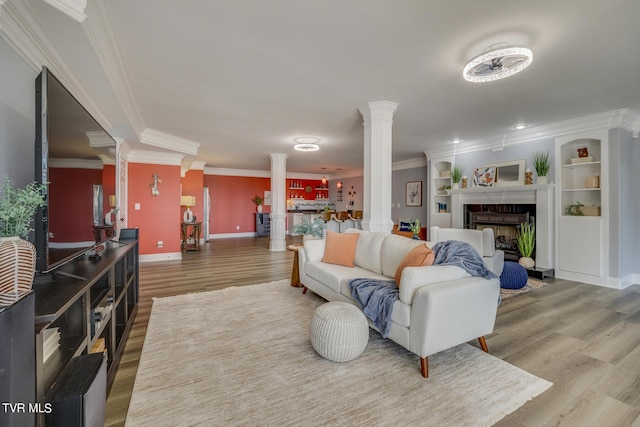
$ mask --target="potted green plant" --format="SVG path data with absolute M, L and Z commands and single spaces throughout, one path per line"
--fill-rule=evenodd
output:
M 36 250 L 33 244 L 25 240 L 32 230 L 31 223 L 38 208 L 44 206 L 44 187 L 33 182 L 21 189 L 14 188 L 9 178 L 5 176 L 4 181 L 0 188 L 0 306 L 11 305 L 31 290 L 35 270 L 36 258 Z
M 585 205 L 578 201 L 577 202 L 566 207 L 565 211 L 565 215 L 570 216 L 584 216 L 584 213 L 581 208 L 585 206 Z
M 317 217 L 312 221 L 309 216 L 304 215 L 302 219 L 302 222 L 293 226 L 293 232 L 297 234 L 303 234 L 303 240 L 306 240 L 310 238 L 322 239 L 326 225 L 322 218 Z
M 418 219 L 417 219 L 411 224 L 410 229 L 413 233 L 413 237 L 412 238 L 416 240 L 419 240 L 419 236 L 418 236 L 421 230 L 421 221 Z
M 460 181 L 464 172 L 464 168 L 462 168 L 456 165 L 454 165 L 451 170 L 452 188 L 453 189 L 458 189 Z
M 547 184 L 547 175 L 550 168 L 550 157 L 549 152 L 543 153 L 539 152 L 534 154 L 532 161 L 535 169 L 538 176 L 537 181 L 538 184 Z
M 258 213 L 262 213 L 263 208 L 262 207 L 263 202 L 263 198 L 256 194 L 252 200 L 256 205 L 257 207 L 257 211 Z
M 522 256 L 518 261 L 518 263 L 526 268 L 533 268 L 536 262 L 531 258 L 535 245 L 535 225 L 532 223 L 522 223 L 518 232 L 517 233 L 517 246 L 519 251 Z

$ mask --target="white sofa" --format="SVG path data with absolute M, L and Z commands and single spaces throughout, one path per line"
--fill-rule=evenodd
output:
M 504 251 L 495 249 L 495 241 L 493 229 L 487 228 L 481 230 L 473 229 L 465 229 L 443 228 L 433 225 L 430 229 L 430 234 L 429 239 L 434 244 L 438 242 L 450 240 L 458 240 L 466 242 L 473 246 L 482 257 L 488 268 L 500 278 L 504 265 Z
M 389 338 L 420 357 L 422 376 L 428 377 L 427 357 L 456 345 L 478 338 L 484 351 L 488 351 L 484 337 L 493 331 L 496 316 L 500 287 L 499 279 L 487 280 L 481 277 L 472 277 L 462 267 L 434 265 L 419 267 L 407 267 L 402 273 L 399 289 L 399 300 L 394 303 L 389 331 Z M 326 240 L 308 240 L 304 242 L 304 250 L 298 250 L 300 279 L 306 294 L 307 288 L 329 301 L 343 301 L 357 305 L 351 295 L 347 281 L 354 278 L 367 278 L 392 279 L 399 264 L 407 253 L 424 242 L 392 234 L 349 229 L 346 233 L 360 233 L 356 246 L 354 268 L 322 262 Z

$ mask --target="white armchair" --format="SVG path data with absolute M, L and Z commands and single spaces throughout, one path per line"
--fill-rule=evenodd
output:
M 495 249 L 495 241 L 493 229 L 487 228 L 481 230 L 473 229 L 465 229 L 443 228 L 433 225 L 430 229 L 429 241 L 434 244 L 438 242 L 449 240 L 455 240 L 467 242 L 476 249 L 483 259 L 488 268 L 499 277 L 501 275 L 504 265 L 504 251 Z

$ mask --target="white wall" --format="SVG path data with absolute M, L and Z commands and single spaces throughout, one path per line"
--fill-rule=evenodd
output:
M 35 80 L 37 74 L 13 49 L 4 39 L 0 38 L 0 178 L 7 174 L 15 185 L 20 187 L 34 180 L 35 103 Z
M 408 218 L 419 219 L 424 227 L 427 225 L 427 209 L 428 205 L 427 192 L 428 185 L 427 176 L 427 165 L 416 168 L 392 171 L 392 202 L 394 206 L 392 209 L 392 218 L 394 223 L 398 224 L 398 218 Z M 408 207 L 405 205 L 406 199 L 406 182 L 422 181 L 422 207 Z

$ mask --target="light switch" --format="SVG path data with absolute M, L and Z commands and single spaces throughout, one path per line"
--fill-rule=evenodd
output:
M 140 203 L 135 203 L 134 208 L 136 210 L 140 210 Z

